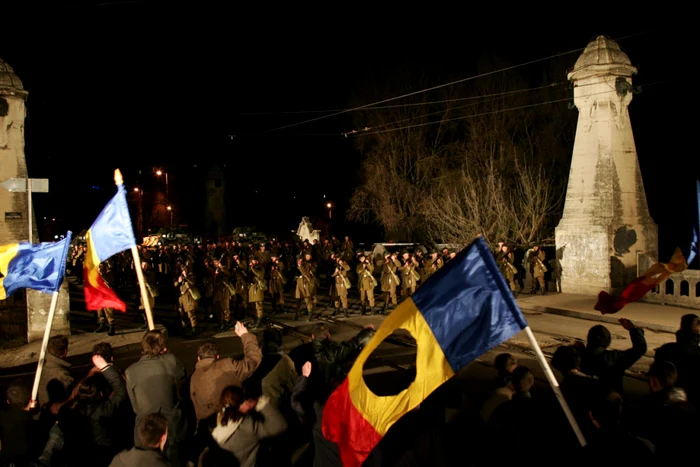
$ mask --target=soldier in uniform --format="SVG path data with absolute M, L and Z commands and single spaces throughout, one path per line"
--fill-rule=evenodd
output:
M 98 327 L 94 332 L 99 333 L 107 331 L 109 336 L 114 336 L 115 334 L 113 308 L 106 307 L 108 308 L 103 308 L 97 311 Z M 111 288 L 114 283 L 114 270 L 110 261 L 108 260 L 102 263 L 99 266 L 100 273 L 106 285 Z
M 181 321 L 181 327 L 184 332 L 187 328 L 187 320 L 189 319 L 192 331 L 192 336 L 196 336 L 198 332 L 197 313 L 196 315 L 198 300 L 201 298 L 200 293 L 196 286 L 196 280 L 194 274 L 190 272 L 187 266 L 184 266 L 180 276 L 174 285 L 179 288 L 180 295 L 178 301 L 178 309 Z
M 269 291 L 271 296 L 272 308 L 273 314 L 277 312 L 277 304 L 281 305 L 283 313 L 284 311 L 285 303 L 284 296 L 284 290 L 287 280 L 284 274 L 284 266 L 277 256 L 272 256 L 271 259 L 269 281 Z
M 380 280 L 381 284 L 381 288 L 384 293 L 384 305 L 383 312 L 386 312 L 389 305 L 389 301 L 391 300 L 393 309 L 397 306 L 396 288 L 400 285 L 401 281 L 396 272 L 401 265 L 397 258 L 396 253 L 385 255 L 385 261 L 383 266 Z
M 438 252 L 434 250 L 431 250 L 428 257 L 423 260 L 423 275 L 424 281 L 430 277 L 438 270 L 442 267 L 443 263 L 442 259 L 438 256 Z
M 511 290 L 515 295 L 516 292 L 515 282 L 514 280 L 517 273 L 517 269 L 514 265 L 514 255 L 507 245 L 502 245 L 499 252 L 497 254 L 496 259 L 502 274 L 506 281 L 509 285 Z
M 331 285 L 331 297 L 334 301 L 334 311 L 332 316 L 336 316 L 339 311 L 341 305 L 347 319 L 349 316 L 349 310 L 347 298 L 348 296 L 348 290 L 350 287 L 350 281 L 347 274 L 351 267 L 341 258 L 339 256 L 336 260 L 336 267 L 332 275 L 334 279 L 334 284 Z
M 259 246 L 259 250 L 255 252 L 255 257 L 264 269 L 269 265 L 271 258 L 271 252 L 266 249 L 266 245 L 262 242 Z
M 415 270 L 417 264 L 414 258 L 406 251 L 402 255 L 403 264 L 398 268 L 401 276 L 402 297 L 405 298 L 412 296 L 416 289 L 417 281 L 419 277 Z
M 311 281 L 310 292 L 312 299 L 315 310 L 317 303 L 317 292 L 320 282 L 317 275 L 318 271 L 318 264 L 313 260 L 313 256 L 311 252 L 307 251 L 304 256 L 305 263 L 308 265 L 308 269 L 312 280 Z
M 150 267 L 149 263 L 144 261 L 141 265 L 143 272 L 145 284 L 146 288 L 147 298 L 149 302 L 151 311 L 153 312 L 155 305 L 155 299 L 158 295 L 158 291 L 156 283 L 156 278 L 155 271 Z M 144 310 L 144 321 L 147 322 L 145 314 L 145 309 L 143 301 L 143 297 L 141 297 L 140 302 L 139 310 Z
M 231 326 L 230 301 L 232 294 L 233 288 L 229 282 L 231 275 L 228 269 L 222 265 L 219 260 L 213 261 L 214 271 L 213 273 L 215 277 L 213 302 L 214 306 L 220 317 L 220 330 L 225 330 Z
M 530 269 L 533 279 L 532 287 L 530 293 L 535 294 L 538 287 L 542 295 L 546 295 L 546 287 L 544 279 L 544 276 L 547 269 L 544 263 L 546 256 L 543 250 L 539 246 L 535 246 L 529 257 Z
M 235 301 L 236 313 L 240 319 L 244 319 L 248 305 L 249 294 L 247 276 L 247 263 L 244 259 L 240 259 L 238 255 L 234 255 L 231 266 L 235 280 L 234 293 L 231 298 Z
M 310 265 L 302 258 L 298 258 L 297 263 L 298 276 L 296 278 L 296 285 L 295 296 L 297 303 L 296 305 L 295 320 L 298 320 L 301 314 L 300 310 L 302 300 L 305 302 L 308 314 L 308 320 L 311 321 L 314 307 L 313 295 L 312 294 L 315 288 L 313 284 L 314 278 L 310 271 Z
M 373 311 L 375 306 L 374 289 L 377 286 L 376 281 L 373 276 L 374 266 L 363 254 L 359 258 L 359 262 L 356 268 L 356 272 L 358 277 L 358 287 L 363 314 L 368 311 Z M 369 304 L 369 310 L 367 310 L 367 304 Z
M 261 328 L 263 313 L 264 291 L 267 289 L 267 285 L 265 281 L 265 270 L 264 268 L 257 259 L 253 258 L 250 263 L 250 268 L 249 297 L 248 301 L 255 304 L 256 320 L 253 329 Z

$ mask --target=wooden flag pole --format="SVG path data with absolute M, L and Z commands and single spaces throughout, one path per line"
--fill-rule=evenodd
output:
M 36 404 L 40 381 L 45 361 L 46 353 L 51 332 L 52 324 L 54 319 L 57 302 L 59 295 L 59 291 L 57 291 L 52 293 L 52 299 L 47 320 L 37 368 L 31 395 L 31 403 L 33 408 Z M 45 403 L 49 401 L 41 401 Z
M 548 363 L 530 327 L 526 326 L 524 329 L 528 340 L 533 350 L 535 351 L 537 360 L 544 372 L 546 377 L 570 424 L 581 446 L 585 447 L 587 443 L 583 434 L 561 391 L 559 384 Z
M 136 244 L 131 247 L 132 255 L 140 289 L 141 299 L 143 303 L 145 313 L 149 330 L 154 330 L 155 326 L 149 299 L 144 277 L 139 253 Z M 119 186 L 123 185 L 123 178 L 119 169 L 116 169 L 114 177 L 116 185 Z

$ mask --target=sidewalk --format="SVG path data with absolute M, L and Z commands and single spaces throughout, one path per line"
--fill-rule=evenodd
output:
M 638 326 L 657 332 L 675 333 L 680 325 L 680 320 L 683 315 L 693 313 L 697 314 L 698 310 L 686 308 L 641 302 L 630 303 L 617 313 L 612 315 L 604 315 L 593 309 L 597 301 L 597 296 L 570 294 L 562 293 L 543 296 L 539 295 L 520 295 L 517 299 L 520 308 L 525 311 L 556 314 L 569 317 L 606 323 L 618 323 L 619 318 L 626 318 L 632 321 Z

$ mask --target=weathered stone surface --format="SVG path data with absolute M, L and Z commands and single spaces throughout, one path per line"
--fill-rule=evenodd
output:
M 28 94 L 23 88 L 22 84 L 10 66 L 0 59 L 0 182 L 13 178 L 28 178 L 28 173 L 25 156 L 24 125 L 26 114 L 25 102 Z M 16 243 L 29 240 L 27 193 L 12 193 L 0 187 L 0 244 Z M 46 315 L 42 315 L 41 310 L 48 314 L 51 295 L 27 290 L 27 310 L 20 307 L 7 307 L 2 319 L 12 323 L 12 328 L 22 329 L 17 323 L 27 323 L 27 336 L 29 341 L 42 338 L 46 323 Z M 55 315 L 52 333 L 68 334 L 70 330 L 69 319 L 69 300 L 67 284 L 63 285 L 59 300 L 59 309 L 64 311 Z M 32 240 L 36 243 L 39 239 L 36 217 L 32 221 Z
M 623 287 L 636 276 L 637 252 L 655 253 L 658 245 L 657 226 L 650 217 L 639 166 L 628 107 L 632 99 L 631 78 L 637 71 L 627 56 L 613 40 L 600 36 L 587 46 L 568 77 L 574 83 L 574 102 L 579 111 L 579 116 L 563 216 L 556 230 L 557 249 L 566 244 L 561 262 L 562 268 L 562 290 L 567 293 L 596 294 L 602 290 L 611 291 Z

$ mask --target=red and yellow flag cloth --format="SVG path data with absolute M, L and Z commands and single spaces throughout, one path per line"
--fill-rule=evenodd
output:
M 112 198 L 99 215 L 89 230 L 86 235 L 87 249 L 84 262 L 84 288 L 86 308 L 89 312 L 109 307 L 125 312 L 127 306 L 104 281 L 99 272 L 99 265 L 110 257 L 125 250 L 129 249 L 136 244 L 126 199 L 126 192 L 124 186 L 120 184 L 116 195 Z
M 615 314 L 628 304 L 639 300 L 645 295 L 659 285 L 664 283 L 672 274 L 684 271 L 688 267 L 685 256 L 678 247 L 671 259 L 668 263 L 655 263 L 643 274 L 628 284 L 619 296 L 613 296 L 603 290 L 599 293 L 597 302 L 594 309 L 601 312 L 601 314 Z
M 662 284 L 673 274 L 684 271 L 698 255 L 698 246 L 700 238 L 700 180 L 695 183 L 696 196 L 693 201 L 694 207 L 691 213 L 692 226 L 690 230 L 689 240 L 684 251 L 677 247 L 669 263 L 655 263 L 643 274 L 628 285 L 617 298 L 604 291 L 600 292 L 594 309 L 604 314 L 613 314 L 619 311 L 628 304 L 639 300 L 650 291 Z
M 404 301 L 385 320 L 357 359 L 344 382 L 331 395 L 323 408 L 322 431 L 325 438 L 337 444 L 344 467 L 359 467 L 394 423 L 404 415 L 415 408 L 435 390 L 473 360 L 521 331 L 527 324 L 484 239 L 479 238 L 436 273 L 410 298 Z M 379 397 L 369 390 L 363 379 L 363 365 L 374 350 L 397 328 L 409 331 L 417 343 L 415 380 L 409 387 L 397 395 Z

